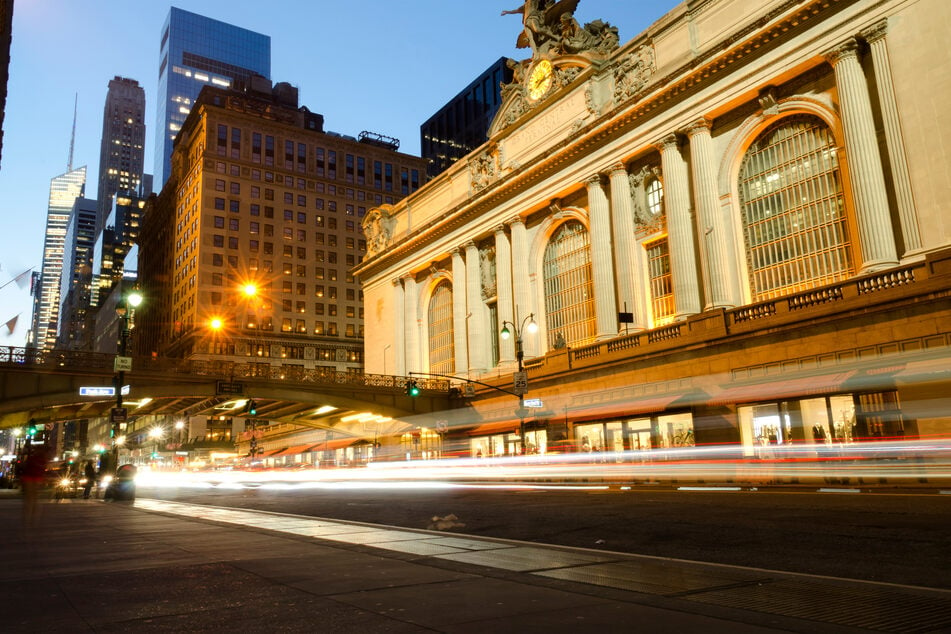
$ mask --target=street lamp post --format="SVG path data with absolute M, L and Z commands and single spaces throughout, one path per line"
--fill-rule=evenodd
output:
M 143 298 L 139 292 L 134 291 L 127 296 L 121 298 L 116 306 L 116 313 L 119 318 L 119 342 L 116 364 L 115 390 L 116 404 L 112 419 L 112 452 L 110 469 L 114 474 L 118 467 L 119 447 L 121 443 L 121 429 L 123 401 L 122 389 L 125 378 L 125 368 L 129 367 L 127 355 L 134 311 L 141 303 Z
M 513 380 L 513 391 L 518 394 L 519 404 L 516 414 L 520 421 L 520 438 L 521 452 L 524 456 L 526 450 L 524 420 L 526 412 L 524 405 L 524 395 L 527 391 L 527 378 L 523 365 L 523 354 L 522 332 L 537 333 L 538 326 L 534 319 L 535 314 L 531 313 L 521 321 L 520 327 L 511 322 L 503 319 L 500 335 L 503 339 L 508 339 L 514 330 L 515 340 L 515 348 L 517 364 L 517 372 Z

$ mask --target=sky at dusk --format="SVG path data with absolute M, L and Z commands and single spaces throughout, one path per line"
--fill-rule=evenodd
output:
M 72 167 L 87 166 L 86 198 L 96 198 L 103 108 L 109 80 L 118 75 L 138 80 L 146 92 L 145 173 L 152 173 L 160 32 L 171 5 L 271 36 L 272 81 L 285 81 L 299 88 L 300 104 L 325 116 L 324 129 L 354 136 L 366 130 L 401 139 L 400 151 L 419 156 L 419 126 L 502 55 L 525 60 L 531 52 L 514 47 L 521 25 L 520 16 L 499 13 L 519 8 L 520 0 L 436 0 L 336 2 L 325 0 L 278 0 L 266 3 L 247 0 L 194 0 L 131 2 L 127 0 L 16 0 L 0 177 L 0 345 L 23 345 L 33 314 L 28 291 L 12 280 L 26 270 L 41 267 L 50 179 L 67 171 L 75 96 L 79 97 Z M 575 15 L 580 24 L 600 18 L 618 27 L 621 43 L 631 40 L 679 3 L 674 0 L 581 0 Z M 13 333 L 4 325 L 18 316 Z

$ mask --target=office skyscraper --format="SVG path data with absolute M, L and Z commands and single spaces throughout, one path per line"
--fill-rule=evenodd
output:
M 70 170 L 51 180 L 40 287 L 36 291 L 38 298 L 33 320 L 33 346 L 42 349 L 52 349 L 57 338 L 60 297 L 60 287 L 67 230 L 70 218 L 76 199 L 84 194 L 86 175 L 86 166 Z
M 502 102 L 501 85 L 512 81 L 513 71 L 507 64 L 508 58 L 502 56 L 420 126 L 422 157 L 428 160 L 428 176 L 434 177 L 487 141 L 489 127 Z
M 136 80 L 116 76 L 109 84 L 104 108 L 97 195 L 98 203 L 95 232 L 101 232 L 112 205 L 113 196 L 118 192 L 123 194 L 138 193 L 143 176 L 145 135 L 145 92 Z
M 154 169 L 155 177 L 154 185 L 159 192 L 170 175 L 170 159 L 174 140 L 202 87 L 206 85 L 229 87 L 237 83 L 248 84 L 251 77 L 259 75 L 270 79 L 270 37 L 183 10 L 172 6 L 162 32 L 160 48 L 159 77 L 157 97 L 157 119 Z

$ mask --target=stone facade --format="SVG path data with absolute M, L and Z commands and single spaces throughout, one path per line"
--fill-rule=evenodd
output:
M 562 442 L 577 446 L 597 433 L 602 447 L 626 449 L 700 443 L 739 443 L 749 451 L 761 444 L 792 442 L 826 443 L 949 433 L 951 426 L 946 392 L 951 351 L 951 232 L 943 204 L 951 195 L 944 157 L 951 148 L 951 131 L 936 114 L 951 95 L 951 67 L 940 28 L 951 16 L 943 1 L 775 0 L 757 6 L 738 0 L 684 3 L 627 44 L 573 53 L 552 44 L 521 63 L 491 129 L 489 141 L 403 202 L 368 214 L 383 226 L 356 273 L 362 278 L 366 305 L 366 371 L 396 374 L 431 371 L 434 327 L 431 300 L 441 284 L 452 288 L 452 310 L 453 376 L 508 388 L 519 362 L 528 370 L 530 397 L 542 399 L 544 407 L 516 415 L 514 398 L 481 386 L 467 403 L 472 425 L 498 421 L 497 434 L 522 432 L 521 447 Z M 515 342 L 497 337 L 505 325 L 521 331 Z M 501 439 L 488 447 L 491 454 L 512 452 Z M 524 332 L 529 318 L 540 326 L 537 335 Z

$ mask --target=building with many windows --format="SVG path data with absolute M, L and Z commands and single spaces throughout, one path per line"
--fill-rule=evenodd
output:
M 568 12 L 546 25 L 527 2 L 524 31 L 533 55 L 517 64 L 485 143 L 400 204 L 372 207 L 363 221 L 369 252 L 354 272 L 361 277 L 367 307 L 367 372 L 429 372 L 482 381 L 533 399 L 529 409 L 521 399 L 480 386 L 444 437 L 463 441 L 474 456 L 546 450 L 557 444 L 581 450 L 639 449 L 699 444 L 736 444 L 750 456 L 769 444 L 828 444 L 948 434 L 951 430 L 948 367 L 951 360 L 951 232 L 943 204 L 951 195 L 944 157 L 951 148 L 951 129 L 934 116 L 951 95 L 942 27 L 951 17 L 947 3 L 855 0 L 770 0 L 752 5 L 740 0 L 683 3 L 626 44 L 604 20 L 580 26 Z M 432 425 L 422 422 L 420 433 L 436 438 Z
M 56 342 L 59 324 L 60 293 L 67 229 L 76 199 L 83 196 L 85 190 L 86 166 L 69 170 L 51 180 L 40 284 L 34 286 L 35 299 L 32 331 L 28 344 L 40 349 L 52 349 Z
M 170 176 L 170 160 L 174 140 L 201 90 L 206 85 L 228 87 L 237 84 L 246 84 L 255 76 L 270 77 L 270 37 L 177 8 L 171 7 L 161 35 L 158 75 L 156 141 L 154 166 L 155 186 L 161 189 Z
M 258 364 L 265 375 L 321 368 L 339 371 L 359 370 L 363 367 L 364 304 L 359 282 L 350 270 L 361 261 L 367 248 L 360 224 L 370 206 L 392 204 L 419 189 L 426 172 L 424 160 L 399 153 L 378 135 L 361 134 L 359 139 L 323 131 L 323 117 L 299 105 L 296 88 L 259 79 L 244 91 L 211 87 L 204 88 L 183 126 L 175 146 L 172 176 L 163 191 L 147 203 L 143 221 L 140 283 L 149 305 L 140 308 L 138 354 L 153 352 L 194 359 L 223 360 Z
M 115 76 L 109 83 L 104 109 L 100 154 L 97 197 L 99 201 L 96 234 L 103 230 L 113 202 L 113 197 L 118 193 L 124 196 L 140 193 L 143 185 L 145 134 L 145 92 L 136 80 Z
M 59 295 L 60 299 L 58 335 L 56 346 L 59 349 L 82 349 L 85 338 L 86 319 L 90 304 L 90 298 L 92 287 L 92 259 L 95 240 L 98 202 L 82 197 L 77 197 L 67 225 Z
M 486 141 L 489 127 L 501 103 L 501 86 L 512 81 L 512 70 L 509 58 L 501 57 L 420 126 L 422 156 L 428 161 L 428 175 L 433 178 Z

